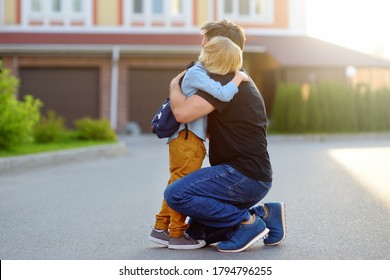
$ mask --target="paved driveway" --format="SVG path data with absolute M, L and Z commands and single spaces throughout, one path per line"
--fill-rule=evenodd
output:
M 265 247 L 259 242 L 248 250 L 237 254 L 221 254 L 212 246 L 203 249 L 179 251 L 162 248 L 148 241 L 147 237 L 154 222 L 154 216 L 159 209 L 164 188 L 168 179 L 168 151 L 164 140 L 159 140 L 150 135 L 138 137 L 128 137 L 122 138 L 130 150 L 126 156 L 82 162 L 66 163 L 20 171 L 16 170 L 0 175 L 0 259 L 111 259 L 115 260 L 130 259 L 272 259 L 390 259 L 390 176 L 387 171 L 390 165 L 390 135 L 372 137 L 366 136 L 314 138 L 271 136 L 269 140 L 270 153 L 274 169 L 274 185 L 266 200 L 282 200 L 286 202 L 288 231 L 285 243 L 277 247 Z

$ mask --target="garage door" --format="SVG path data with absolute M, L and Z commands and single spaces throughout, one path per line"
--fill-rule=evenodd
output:
M 155 113 L 165 98 L 169 96 L 169 85 L 172 79 L 183 70 L 179 68 L 177 69 L 130 69 L 128 73 L 128 87 L 129 91 L 128 96 L 128 120 L 136 122 L 140 125 L 142 132 L 146 133 L 150 132 L 150 123 Z
M 84 117 L 99 118 L 99 68 L 74 69 L 66 68 L 21 68 L 20 73 L 21 85 L 20 90 L 21 96 L 28 94 L 40 99 L 44 104 L 42 112 L 49 110 L 53 110 L 59 115 L 64 116 L 67 127 L 72 128 L 75 120 Z

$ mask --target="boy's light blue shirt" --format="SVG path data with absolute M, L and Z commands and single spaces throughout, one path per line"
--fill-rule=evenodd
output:
M 188 69 L 183 79 L 181 87 L 184 95 L 188 97 L 200 90 L 208 93 L 214 97 L 222 101 L 226 102 L 230 101 L 233 97 L 238 91 L 238 88 L 235 83 L 231 81 L 224 86 L 220 83 L 214 80 L 209 77 L 206 70 L 198 60 L 194 66 Z M 207 115 L 187 124 L 188 129 L 204 141 L 206 140 L 207 126 Z M 185 124 L 181 124 L 179 128 L 168 140 L 168 142 L 176 138 L 181 130 L 185 129 Z

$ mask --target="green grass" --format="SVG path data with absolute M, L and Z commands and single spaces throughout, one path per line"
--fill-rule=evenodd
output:
M 71 140 L 69 141 L 43 144 L 33 143 L 24 145 L 14 149 L 11 151 L 6 151 L 0 150 L 0 158 L 5 157 L 9 157 L 14 156 L 31 154 L 38 153 L 63 150 L 70 149 L 95 146 L 106 144 L 113 144 L 118 141 L 100 141 L 92 140 L 86 141 Z

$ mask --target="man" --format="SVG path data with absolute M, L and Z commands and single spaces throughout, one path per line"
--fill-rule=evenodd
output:
M 218 242 L 217 249 L 222 252 L 239 252 L 246 249 L 260 239 L 264 238 L 264 245 L 277 245 L 285 239 L 285 210 L 284 203 L 270 203 L 249 209 L 260 201 L 266 196 L 272 185 L 272 169 L 267 148 L 266 132 L 267 118 L 263 99 L 253 81 L 242 83 L 236 96 L 228 103 L 219 101 L 207 93 L 200 91 L 188 98 L 183 95 L 179 85 L 179 81 L 184 71 L 171 81 L 170 94 L 172 111 L 179 122 L 188 123 L 208 114 L 208 130 L 210 135 L 209 148 L 210 167 L 200 169 L 169 185 L 165 191 L 164 196 L 169 206 L 191 218 L 188 234 L 194 238 L 204 238 L 209 243 Z M 216 22 L 211 22 L 202 27 L 203 40 L 202 45 L 215 36 L 226 36 L 243 49 L 245 40 L 244 31 L 234 23 L 223 20 Z M 234 73 L 221 76 L 211 74 L 212 78 L 224 84 L 231 80 Z

